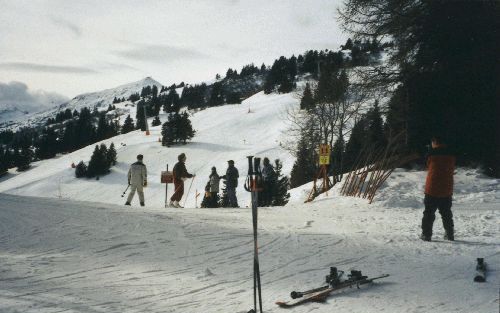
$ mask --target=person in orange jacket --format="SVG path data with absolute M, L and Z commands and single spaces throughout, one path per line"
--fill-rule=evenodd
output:
M 427 166 L 428 170 L 425 187 L 425 196 L 424 200 L 425 208 L 422 220 L 422 232 L 421 239 L 425 241 L 431 241 L 433 224 L 436 210 L 439 210 L 442 220 L 445 233 L 445 240 L 454 241 L 454 228 L 453 217 L 451 209 L 452 203 L 453 186 L 454 182 L 453 177 L 455 169 L 456 158 L 447 145 L 443 143 L 442 139 L 438 136 L 434 136 L 431 141 L 431 149 L 427 157 Z

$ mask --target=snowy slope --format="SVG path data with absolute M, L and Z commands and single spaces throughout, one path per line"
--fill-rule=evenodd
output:
M 164 204 L 165 186 L 160 184 L 160 173 L 169 164 L 171 170 L 177 161 L 177 156 L 183 152 L 187 154 L 187 170 L 196 174 L 186 205 L 195 207 L 194 190 L 203 191 L 212 166 L 216 166 L 220 174 L 224 174 L 227 167 L 227 160 L 233 159 L 240 173 L 240 186 L 242 186 L 247 172 L 247 155 L 267 156 L 272 160 L 277 158 L 282 159 L 285 173 L 289 173 L 293 164 L 292 156 L 279 146 L 287 127 L 284 121 L 287 108 L 299 105 L 293 94 L 269 95 L 259 93 L 244 101 L 241 105 L 228 105 L 199 111 L 191 118 L 196 134 L 191 143 L 168 148 L 164 147 L 158 141 L 161 136 L 161 126 L 151 127 L 151 136 L 145 136 L 143 132 L 137 131 L 102 141 L 108 145 L 114 141 L 118 154 L 118 163 L 109 175 L 101 177 L 99 181 L 92 179 L 76 179 L 70 163 L 89 160 L 95 146 L 90 146 L 72 153 L 52 159 L 34 163 L 32 169 L 23 173 L 15 173 L 11 169 L 11 174 L 0 183 L 0 191 L 14 194 L 47 197 L 58 197 L 118 204 L 122 202 L 121 193 L 126 187 L 128 166 L 134 162 L 137 154 L 143 154 L 148 168 L 148 177 L 149 185 L 145 192 L 147 204 L 158 206 Z M 249 194 L 239 190 L 240 207 L 249 204 Z M 130 108 L 131 115 L 135 117 L 135 108 Z M 159 115 L 162 121 L 166 120 L 166 115 Z M 191 182 L 187 180 L 186 193 Z
M 284 173 L 290 173 L 294 158 L 279 146 L 286 134 L 285 111 L 298 106 L 298 100 L 291 94 L 279 95 L 258 93 L 238 105 L 228 105 L 199 111 L 191 118 L 197 133 L 190 144 L 165 148 L 159 143 L 160 127 L 152 128 L 150 137 L 138 131 L 103 141 L 117 145 L 119 163 L 110 174 L 98 179 L 75 179 L 71 163 L 89 159 L 94 146 L 52 159 L 35 163 L 29 171 L 22 173 L 11 172 L 0 180 L 0 312 L 246 312 L 252 307 L 252 240 L 250 211 L 244 207 L 249 204 L 249 195 L 242 187 L 246 171 L 246 155 L 267 156 L 271 159 L 280 158 L 284 164 Z M 286 207 L 259 208 L 259 242 L 265 312 L 282 312 L 273 302 L 288 299 L 289 292 L 322 286 L 329 267 L 336 266 L 343 270 L 360 269 L 369 277 L 388 272 L 391 276 L 359 291 L 350 290 L 331 297 L 326 303 L 313 303 L 291 310 L 297 312 L 497 312 L 499 277 L 496 270 L 500 260 L 499 218 L 500 214 L 500 181 L 483 177 L 477 170 L 459 168 L 455 177 L 454 214 L 457 241 L 453 242 L 442 241 L 443 229 L 438 217 L 435 224 L 435 243 L 419 241 L 425 171 L 396 170 L 382 187 L 370 206 L 364 199 L 339 197 L 339 184 L 326 196 L 322 195 L 309 205 L 303 203 L 312 185 L 307 184 L 291 191 L 291 201 Z M 223 174 L 229 159 L 235 160 L 240 176 L 238 195 L 241 209 L 195 209 L 194 190 L 202 191 L 213 165 Z M 187 169 L 197 174 L 186 202 L 187 209 L 164 209 L 164 186 L 159 183 L 160 173 L 168 163 L 172 167 L 181 151 L 187 153 Z M 123 206 L 124 198 L 120 197 L 126 186 L 126 172 L 138 153 L 144 154 L 149 173 L 149 185 L 146 189 L 146 208 L 138 207 L 136 198 L 132 207 Z M 476 257 L 484 257 L 490 268 L 487 284 L 472 283 Z M 187 180 L 186 193 L 191 181 Z
M 175 312 L 209 313 L 214 312 L 246 312 L 253 306 L 252 251 L 251 215 L 249 209 L 165 209 L 160 206 L 136 207 L 59 199 L 21 197 L 0 193 L 0 312 Z M 443 229 L 438 219 L 435 224 L 435 242 L 423 242 L 418 239 L 421 211 L 421 185 L 426 173 L 415 171 L 398 171 L 381 191 L 379 199 L 369 206 L 364 200 L 337 196 L 338 188 L 307 205 L 298 201 L 284 207 L 259 208 L 259 240 L 264 312 L 283 312 L 273 302 L 288 299 L 290 291 L 322 286 L 330 265 L 343 270 L 360 269 L 369 277 L 388 272 L 391 276 L 371 286 L 348 290 L 330 297 L 326 303 L 312 303 L 290 310 L 294 312 L 423 312 L 452 312 L 475 313 L 497 312 L 499 276 L 497 270 L 500 259 L 498 228 L 500 200 L 499 181 L 484 178 L 475 171 L 459 169 L 457 177 L 457 194 L 453 209 L 457 233 L 455 242 L 442 241 Z M 490 268 L 486 284 L 473 283 L 475 257 L 484 257 Z M 305 190 L 293 190 L 300 195 Z M 395 200 L 395 189 L 400 200 Z

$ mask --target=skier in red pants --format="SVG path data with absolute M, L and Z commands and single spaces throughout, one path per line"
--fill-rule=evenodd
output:
M 175 192 L 170 199 L 170 206 L 179 208 L 183 207 L 179 203 L 182 198 L 184 191 L 184 179 L 195 177 L 195 175 L 188 173 L 185 164 L 187 158 L 185 154 L 181 153 L 178 157 L 178 162 L 174 165 L 173 172 L 174 184 L 174 188 Z

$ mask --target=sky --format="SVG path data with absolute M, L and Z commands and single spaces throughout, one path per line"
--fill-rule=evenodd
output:
M 345 42 L 347 35 L 340 31 L 336 17 L 340 0 L 283 1 L 279 0 L 123 0 L 117 1 L 97 0 L 0 0 L 0 86 L 5 90 L 13 86 L 19 88 L 21 83 L 31 95 L 46 94 L 73 97 L 82 93 L 102 90 L 138 80 L 150 76 L 165 85 L 182 82 L 193 83 L 212 80 L 218 72 L 223 76 L 229 67 L 240 70 L 243 65 L 251 63 L 271 65 L 275 58 L 300 54 L 309 49 L 336 49 Z M 15 92 L 3 92 L 4 97 Z

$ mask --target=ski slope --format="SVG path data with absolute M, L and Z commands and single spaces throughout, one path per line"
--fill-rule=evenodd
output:
M 189 144 L 165 148 L 159 143 L 160 127 L 152 127 L 150 137 L 137 131 L 104 141 L 107 145 L 114 141 L 118 152 L 118 163 L 108 175 L 96 179 L 75 179 L 71 163 L 90 159 L 94 146 L 33 164 L 33 168 L 23 173 L 10 172 L 0 180 L 0 313 L 121 312 L 247 312 L 253 305 L 253 242 L 249 195 L 242 187 L 246 174 L 247 155 L 282 159 L 285 173 L 289 175 L 294 158 L 279 145 L 286 137 L 286 111 L 299 105 L 293 94 L 269 95 L 259 93 L 241 103 L 197 111 L 191 118 L 197 134 Z M 456 242 L 444 241 L 439 213 L 435 222 L 433 243 L 419 240 L 425 172 L 416 170 L 396 170 L 381 188 L 370 206 L 366 200 L 339 196 L 340 184 L 308 205 L 303 202 L 312 187 L 311 183 L 292 190 L 290 202 L 286 207 L 259 208 L 259 241 L 264 307 L 264 312 L 282 312 L 273 302 L 288 299 L 291 290 L 305 290 L 323 285 L 330 266 L 336 266 L 341 270 L 357 269 L 371 277 L 386 273 L 392 276 L 357 290 L 348 290 L 330 297 L 326 303 L 311 303 L 292 309 L 291 312 L 464 312 L 498 312 L 499 275 L 496 270 L 500 260 L 499 218 L 500 214 L 500 181 L 484 177 L 478 170 L 458 168 L 456 176 L 453 210 L 456 230 Z M 202 192 L 212 165 L 224 174 L 229 159 L 234 159 L 241 175 L 237 192 L 241 209 L 195 209 L 195 189 Z M 172 167 L 181 151 L 187 154 L 187 170 L 196 175 L 184 209 L 164 208 L 165 185 L 160 185 L 160 173 L 168 164 Z M 135 197 L 132 207 L 125 206 L 121 195 L 126 186 L 128 167 L 139 153 L 144 154 L 149 173 L 149 185 L 146 189 L 146 207 L 139 207 Z M 489 267 L 486 284 L 473 283 L 475 259 L 483 256 Z M 135 107 L 127 106 L 133 117 Z M 186 193 L 191 181 L 187 180 Z
M 177 209 L 158 206 L 138 207 L 60 199 L 37 198 L 0 194 L 0 313 L 23 312 L 195 312 L 246 312 L 253 306 L 252 275 L 253 255 L 251 217 L 250 209 Z M 456 228 L 456 242 L 442 241 L 443 231 L 438 215 L 435 225 L 435 242 L 424 242 L 418 239 L 422 209 L 420 188 L 426 173 L 417 171 L 397 171 L 380 193 L 379 199 L 369 206 L 364 199 L 338 197 L 338 187 L 308 205 L 296 200 L 285 207 L 259 208 L 259 241 L 264 312 L 282 312 L 273 302 L 288 299 L 291 290 L 305 290 L 323 285 L 331 265 L 343 270 L 358 269 L 370 277 L 389 272 L 391 276 L 370 286 L 347 290 L 329 297 L 326 303 L 310 303 L 294 308 L 290 312 L 443 312 L 484 313 L 498 311 L 499 217 L 499 182 L 481 177 L 476 171 L 460 169 L 457 175 L 457 194 L 453 209 Z M 484 257 L 489 267 L 486 284 L 473 283 L 475 257 Z M 304 187 L 293 190 L 295 200 L 308 190 Z M 399 201 L 393 195 L 397 189 Z
M 228 160 L 233 159 L 240 174 L 238 197 L 241 206 L 249 206 L 250 196 L 242 188 L 247 172 L 247 161 L 246 156 L 251 155 L 263 157 L 267 156 L 271 160 L 278 158 L 283 162 L 284 173 L 290 173 L 294 158 L 286 151 L 280 147 L 280 143 L 286 135 L 286 112 L 289 108 L 299 105 L 293 94 L 265 95 L 261 92 L 247 99 L 241 105 L 227 105 L 208 109 L 197 112 L 191 118 L 196 134 L 192 141 L 185 145 L 178 145 L 168 148 L 161 145 L 161 126 L 150 127 L 151 136 L 146 136 L 144 132 L 136 131 L 103 141 L 108 146 L 114 141 L 117 151 L 118 164 L 112 168 L 111 173 L 98 179 L 76 179 L 71 164 L 76 164 L 81 160 L 88 162 L 95 146 L 89 146 L 75 152 L 52 159 L 33 163 L 33 168 L 23 173 L 17 173 L 13 170 L 4 178 L 0 178 L 0 192 L 31 196 L 52 197 L 117 204 L 124 203 L 124 199 L 120 197 L 127 184 L 127 174 L 130 164 L 135 162 L 137 154 L 143 154 L 148 171 L 148 186 L 145 190 L 146 205 L 161 206 L 165 201 L 165 185 L 160 184 L 161 171 L 166 170 L 167 163 L 172 170 L 180 153 L 185 153 L 187 157 L 186 165 L 189 172 L 197 175 L 195 179 L 186 181 L 186 194 L 182 201 L 182 205 L 187 199 L 186 206 L 195 207 L 195 191 L 203 192 L 212 166 L 216 166 L 219 174 L 225 174 Z M 129 113 L 135 117 L 135 107 L 128 106 Z M 160 115 L 161 121 L 166 121 L 166 115 Z M 189 196 L 187 192 L 191 182 L 192 186 Z M 173 187 L 169 186 L 171 196 Z

